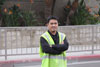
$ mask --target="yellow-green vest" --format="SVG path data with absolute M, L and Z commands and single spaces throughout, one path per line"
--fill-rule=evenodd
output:
M 41 67 L 67 67 L 66 53 L 65 51 L 63 52 L 59 55 L 54 55 L 46 53 L 43 52 L 41 46 L 41 42 L 40 44 L 39 52 L 41 59 L 42 57 L 42 62 Z M 50 45 L 54 45 L 54 42 L 52 38 L 48 32 L 46 32 L 40 36 L 43 37 L 49 44 Z M 63 42 L 65 38 L 65 34 L 58 32 L 59 38 L 59 44 L 61 44 L 62 40 Z

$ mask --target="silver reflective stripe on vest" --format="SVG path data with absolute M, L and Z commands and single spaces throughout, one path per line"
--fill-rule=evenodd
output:
M 66 60 L 66 57 L 62 56 L 53 56 L 45 55 L 47 56 L 43 56 L 42 59 L 55 59 Z
M 49 44 L 50 43 L 50 39 L 48 35 L 45 33 L 44 35 L 48 40 Z
M 60 33 L 61 39 L 61 41 L 63 41 L 63 37 L 64 37 L 63 33 Z

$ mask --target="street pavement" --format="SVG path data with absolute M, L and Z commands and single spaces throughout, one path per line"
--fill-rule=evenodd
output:
M 95 51 L 93 55 L 91 52 L 92 51 L 86 51 L 82 52 L 70 52 L 66 53 L 68 62 L 68 67 L 90 67 L 88 66 L 95 67 L 100 67 L 100 51 Z M 39 54 L 35 54 L 33 55 L 28 55 L 14 56 L 9 56 L 7 57 L 7 61 L 4 60 L 4 57 L 0 57 L 0 62 L 1 66 L 0 67 L 3 67 L 3 63 L 4 65 L 9 63 L 14 65 L 12 66 L 15 67 L 41 67 L 41 62 Z M 4 67 L 6 67 L 5 65 Z M 27 60 L 28 59 L 30 60 Z
M 68 63 L 67 67 L 100 67 L 100 61 L 87 61 L 83 62 L 80 62 Z M 37 64 L 37 65 L 33 63 L 29 63 L 31 64 L 15 64 L 14 67 L 41 67 L 40 63 Z
M 68 66 L 66 67 L 100 67 L 100 51 L 95 51 L 94 54 L 91 54 L 91 52 L 81 52 L 67 53 Z M 1 61 L 0 59 L 0 63 L 2 66 L 0 66 L 0 67 L 4 67 L 3 66 L 4 63 L 4 65 L 9 64 L 13 64 L 13 67 L 41 67 L 41 61 L 39 55 L 40 54 L 35 54 L 37 55 L 30 55 L 24 56 L 26 55 L 22 56 L 10 56 L 12 57 L 9 56 L 7 61 Z M 25 60 L 28 59 L 30 60 Z M 7 66 L 4 66 L 5 67 Z

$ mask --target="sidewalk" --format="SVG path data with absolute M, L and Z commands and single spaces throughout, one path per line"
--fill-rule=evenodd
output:
M 40 67 L 41 61 L 40 56 L 39 58 L 39 54 L 35 54 L 37 55 L 29 55 L 15 56 L 8 56 L 7 59 L 9 59 L 5 61 L 4 58 L 5 57 L 0 57 L 0 67 Z M 72 63 L 72 64 L 77 62 L 81 62 L 85 60 L 88 62 L 89 60 L 90 62 L 92 58 L 92 60 L 96 59 L 96 61 L 100 60 L 100 51 L 95 51 L 94 54 L 91 54 L 91 51 L 86 52 L 88 51 L 84 52 L 75 52 L 65 54 L 67 55 L 66 59 L 68 60 L 68 64 Z
M 7 61 L 16 60 L 17 61 L 18 60 L 31 59 L 40 59 L 40 58 L 39 54 L 34 54 L 36 55 L 21 55 L 17 56 L 19 55 L 15 56 L 9 56 L 7 57 Z M 78 57 L 81 56 L 79 57 L 84 56 L 97 55 L 100 55 L 100 51 L 95 51 L 93 55 L 91 52 L 92 51 L 86 51 L 82 52 L 74 52 L 66 53 L 66 56 L 69 57 Z M 0 60 L 1 61 L 5 61 L 5 57 L 2 57 L 1 55 Z

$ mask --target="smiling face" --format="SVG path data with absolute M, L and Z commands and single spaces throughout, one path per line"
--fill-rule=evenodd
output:
M 56 19 L 52 19 L 48 21 L 50 22 L 47 24 L 47 25 L 50 32 L 53 33 L 51 32 L 56 32 L 58 28 L 58 21 Z

